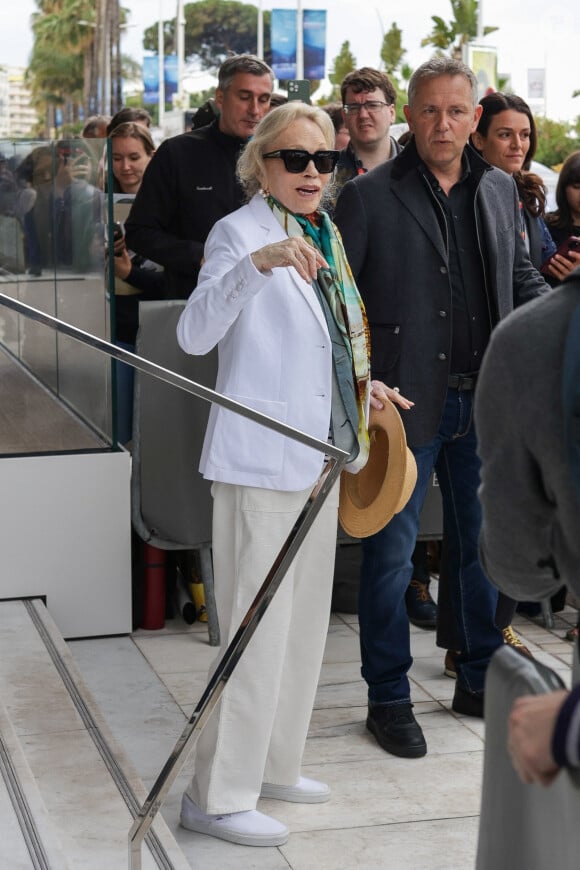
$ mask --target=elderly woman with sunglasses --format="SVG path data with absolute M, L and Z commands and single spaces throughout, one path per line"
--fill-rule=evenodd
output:
M 259 125 L 239 161 L 238 176 L 250 199 L 247 205 L 216 223 L 207 241 L 200 279 L 178 323 L 178 343 L 189 353 L 202 354 L 219 345 L 218 391 L 325 441 L 329 437 L 350 453 L 352 471 L 364 466 L 368 449 L 366 418 L 369 401 L 377 408 L 388 397 L 409 408 L 409 402 L 379 382 L 370 383 L 366 317 L 336 230 L 319 205 L 337 161 L 332 121 L 324 111 L 296 101 L 272 110 Z M 194 776 L 182 799 L 181 825 L 235 843 L 257 846 L 279 846 L 289 837 L 286 825 L 256 810 L 258 797 L 314 804 L 329 799 L 329 786 L 301 776 L 301 763 L 322 660 L 329 617 L 336 537 L 337 491 L 330 494 L 241 660 L 196 745 Z M 321 472 L 324 455 L 224 409 L 212 405 L 200 466 L 203 476 L 213 481 L 213 551 L 215 582 L 223 655 Z

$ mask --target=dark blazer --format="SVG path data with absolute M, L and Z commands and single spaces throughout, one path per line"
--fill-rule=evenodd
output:
M 525 217 L 527 236 L 528 234 L 529 253 L 530 259 L 535 268 L 539 270 L 545 261 L 550 259 L 556 251 L 556 245 L 551 232 L 546 225 L 544 219 L 533 215 L 525 208 Z M 554 280 L 546 279 L 552 287 L 561 282 Z
M 246 198 L 235 176 L 237 159 L 244 144 L 243 140 L 222 133 L 216 121 L 206 127 L 165 140 L 156 152 L 148 166 L 125 225 L 127 244 L 130 249 L 164 266 L 167 298 L 187 298 L 195 287 L 206 240 L 210 230 L 217 221 L 241 206 Z
M 530 259 L 534 267 L 539 270 L 542 264 L 543 258 L 543 239 L 540 225 L 538 219 L 526 211 L 525 218 L 529 241 L 529 253 Z
M 446 244 L 435 209 L 440 207 L 433 192 L 419 171 L 420 161 L 412 140 L 399 156 L 345 184 L 337 202 L 335 221 L 343 236 L 346 252 L 366 307 L 371 331 L 371 364 L 373 377 L 399 388 L 404 395 L 415 402 L 415 408 L 402 414 L 409 444 L 415 447 L 429 442 L 438 430 L 446 396 L 451 351 L 452 297 Z M 478 242 L 487 283 L 492 323 L 506 316 L 514 307 L 547 291 L 549 287 L 532 265 L 519 231 L 519 215 L 517 191 L 512 178 L 483 161 L 468 145 L 465 152 L 472 169 L 481 175 L 475 196 Z

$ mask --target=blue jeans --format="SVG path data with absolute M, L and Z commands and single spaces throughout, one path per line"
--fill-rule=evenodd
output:
M 409 624 L 404 599 L 412 574 L 411 558 L 417 537 L 421 512 L 432 469 L 436 469 L 443 501 L 444 532 L 448 547 L 448 568 L 451 602 L 459 650 L 464 650 L 457 662 L 459 683 L 473 691 L 482 691 L 489 657 L 504 640 L 494 621 L 498 593 L 484 575 L 478 560 L 478 538 L 481 522 L 481 510 L 477 494 L 480 464 L 476 451 L 476 436 L 473 419 L 473 392 L 449 389 L 439 430 L 430 443 L 413 450 L 417 465 L 417 484 L 407 505 L 382 531 L 364 540 L 359 599 L 359 615 L 362 669 L 371 703 L 394 704 L 410 701 L 410 689 L 407 674 L 412 664 Z
M 116 404 L 117 438 L 118 444 L 125 444 L 131 440 L 133 428 L 134 367 L 116 360 L 114 364 L 116 369 Z M 136 345 L 120 341 L 116 341 L 117 346 L 134 354 Z

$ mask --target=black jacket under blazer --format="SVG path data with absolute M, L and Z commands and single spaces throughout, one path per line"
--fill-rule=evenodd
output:
M 452 341 L 452 293 L 449 274 L 447 249 L 434 206 L 434 195 L 418 171 L 420 162 L 413 140 L 399 156 L 345 184 L 337 203 L 335 221 L 342 234 L 348 258 L 367 310 L 371 333 L 371 364 L 373 377 L 400 388 L 401 393 L 416 403 L 413 409 L 402 414 L 410 446 L 424 445 L 434 437 L 440 425 L 447 389 Z M 481 173 L 476 195 L 476 220 L 479 247 L 484 265 L 493 324 L 504 317 L 517 306 L 547 291 L 549 287 L 531 263 L 519 231 L 519 213 L 517 192 L 513 178 L 484 162 L 470 146 L 466 150 L 471 167 Z

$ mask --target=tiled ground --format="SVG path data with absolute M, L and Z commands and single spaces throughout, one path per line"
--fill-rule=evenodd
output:
M 208 870 L 346 870 L 357 868 L 400 870 L 467 870 L 475 865 L 484 729 L 482 721 L 453 714 L 450 709 L 454 683 L 443 675 L 443 652 L 435 647 L 434 633 L 412 629 L 413 667 L 411 672 L 414 706 L 428 741 L 428 756 L 417 760 L 397 759 L 383 752 L 365 729 L 366 688 L 359 674 L 358 626 L 356 616 L 333 614 L 305 758 L 304 773 L 330 783 L 333 797 L 328 804 L 303 806 L 263 800 L 259 807 L 287 823 L 292 833 L 287 844 L 275 850 L 235 846 L 182 830 L 177 824 L 181 793 L 189 775 L 190 763 L 186 763 L 163 808 L 163 815 L 176 836 L 193 868 Z M 148 788 L 152 785 L 206 685 L 206 670 L 216 651 L 207 644 L 207 629 L 199 624 L 189 627 L 177 619 L 158 632 L 137 631 L 133 636 L 70 642 L 73 654 L 114 733 L 128 753 Z M 550 632 L 539 623 L 519 617 L 516 628 L 536 655 L 569 680 L 571 645 L 563 639 L 566 628 L 575 623 L 576 611 L 569 609 L 556 616 L 556 625 Z

